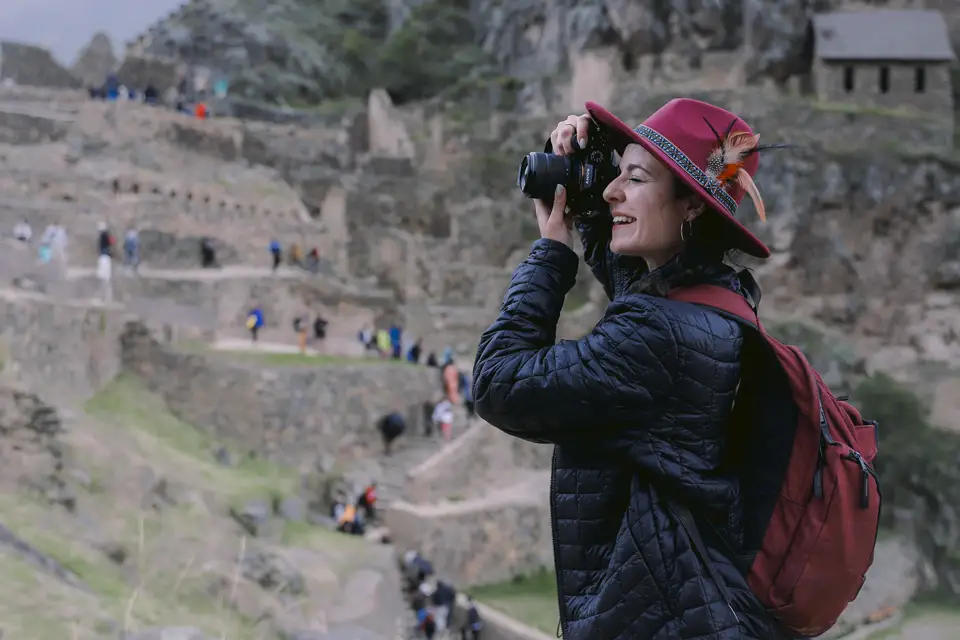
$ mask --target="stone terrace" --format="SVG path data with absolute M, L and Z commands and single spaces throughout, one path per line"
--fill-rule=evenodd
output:
M 382 445 L 375 424 L 386 413 L 397 409 L 408 415 L 411 426 L 419 424 L 423 403 L 434 399 L 437 387 L 436 369 L 391 362 L 317 364 L 313 366 L 278 366 L 255 360 L 246 361 L 223 354 L 184 352 L 157 341 L 142 323 L 129 323 L 122 337 L 123 370 L 141 378 L 150 390 L 159 394 L 173 413 L 186 422 L 208 430 L 212 435 L 282 464 L 295 467 L 312 464 L 320 452 L 345 461 L 379 455 Z
M 552 565 L 552 549 L 548 494 L 551 446 L 535 445 L 510 437 L 481 421 L 469 429 L 463 436 L 409 473 L 403 501 L 391 504 L 385 520 L 398 547 L 417 549 L 433 562 L 438 573 L 462 587 L 499 582 Z

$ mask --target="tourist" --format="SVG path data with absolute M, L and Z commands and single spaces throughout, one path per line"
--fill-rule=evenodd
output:
M 314 246 L 309 253 L 307 259 L 307 269 L 312 273 L 316 273 L 319 269 L 319 253 L 318 249 Z
M 344 504 L 336 523 L 336 527 L 338 531 L 349 534 L 358 535 L 363 535 L 365 528 L 362 520 L 357 510 L 357 506 L 351 503 Z
M 436 585 L 431 597 L 432 602 L 434 606 L 434 610 L 438 632 L 442 634 L 446 631 L 451 612 L 456 600 L 456 591 L 454 587 L 448 583 L 442 580 L 437 580 Z
M 301 355 L 306 354 L 307 344 L 307 326 L 305 316 L 299 315 L 294 318 L 293 324 L 293 328 L 298 338 L 298 348 Z
M 367 486 L 357 499 L 357 507 L 363 511 L 363 517 L 365 521 L 370 522 L 374 521 L 376 517 L 376 509 L 377 495 L 376 490 L 377 484 L 374 482 Z
M 392 323 L 388 331 L 390 342 L 390 348 L 392 359 L 400 359 L 402 354 L 402 328 L 396 323 Z
M 406 429 L 406 421 L 403 415 L 398 411 L 394 411 L 381 418 L 378 426 L 384 445 L 384 455 L 390 456 L 393 441 L 402 435 Z
M 212 268 L 216 267 L 216 260 L 215 249 L 212 240 L 208 237 L 203 237 L 200 242 L 201 252 L 201 262 L 202 268 Z
M 113 301 L 112 279 L 112 259 L 109 254 L 101 253 L 98 257 L 96 270 L 96 274 L 99 284 L 100 299 L 105 303 L 109 303 Z
M 427 607 L 423 607 L 417 610 L 418 630 L 423 633 L 425 638 L 428 640 L 432 640 L 435 636 L 437 631 L 437 625 L 433 614 Z
M 249 311 L 246 322 L 247 329 L 250 331 L 251 337 L 251 341 L 255 344 L 258 340 L 258 334 L 260 330 L 264 325 L 264 315 L 262 310 L 258 305 Z
M 282 257 L 282 249 L 280 243 L 276 239 L 272 239 L 268 247 L 272 257 L 272 269 L 275 273 L 281 265 Z
M 466 595 L 467 614 L 467 618 L 461 629 L 461 640 L 479 640 L 481 631 L 483 627 L 483 623 L 476 605 L 473 599 L 470 595 Z
M 48 227 L 49 235 L 47 239 L 50 249 L 50 253 L 52 261 L 57 268 L 59 277 L 66 278 L 68 271 L 68 261 L 67 256 L 68 236 L 65 228 L 60 224 L 55 224 Z M 47 237 L 46 231 L 44 236 Z
M 147 104 L 154 105 L 158 102 L 159 96 L 158 90 L 156 88 L 152 83 L 148 83 L 143 95 L 143 101 Z
M 452 425 L 454 418 L 453 405 L 448 399 L 444 398 L 435 405 L 432 415 L 432 421 L 435 428 L 437 428 L 446 440 L 452 439 Z
M 14 226 L 13 234 L 16 239 L 24 243 L 29 243 L 32 238 L 32 228 L 26 219 L 21 219 L 21 221 Z
M 407 590 L 420 594 L 420 587 L 430 577 L 434 575 L 434 569 L 431 563 L 414 550 L 407 550 L 401 560 L 401 568 L 406 581 Z
M 422 350 L 422 339 L 418 338 L 410 347 L 407 353 L 407 361 L 414 364 L 418 364 L 421 356 Z
M 438 367 L 439 365 L 437 357 L 435 352 L 429 352 L 425 365 L 429 367 Z
M 138 231 L 134 228 L 129 228 L 126 233 L 124 243 L 125 265 L 136 273 L 138 270 L 140 259 L 140 245 Z
M 757 140 L 743 120 L 723 109 L 691 99 L 672 100 L 635 130 L 591 102 L 589 115 L 569 117 L 550 134 L 553 152 L 569 157 L 598 125 L 621 163 L 602 193 L 610 212 L 566 211 L 567 193 L 560 185 L 552 202 L 534 201 L 541 237 L 514 273 L 496 319 L 480 338 L 473 376 L 478 415 L 506 433 L 535 442 L 555 444 L 551 495 L 562 635 L 566 640 L 635 638 L 776 640 L 784 637 L 723 545 L 735 544 L 741 553 L 759 549 L 759 539 L 746 537 L 757 514 L 746 514 L 741 494 L 780 496 L 780 478 L 767 486 L 744 486 L 726 469 L 730 410 L 739 385 L 746 332 L 738 322 L 701 306 L 667 299 L 667 293 L 682 286 L 710 285 L 746 298 L 755 283 L 722 262 L 731 249 L 765 259 L 771 252 L 744 226 L 749 214 L 733 215 L 745 194 L 753 194 L 753 211 L 765 212 L 751 179 L 758 166 Z M 602 320 L 583 339 L 555 341 L 558 318 L 579 269 L 570 227 L 577 224 L 586 261 L 611 300 Z M 709 555 L 693 538 L 702 532 Z M 703 526 L 689 526 L 692 509 Z M 720 183 L 728 175 L 735 183 Z
M 314 340 L 318 342 L 323 341 L 326 336 L 326 330 L 329 322 L 317 313 L 313 324 Z
M 460 379 L 459 370 L 452 356 L 452 350 L 448 350 L 444 355 L 443 364 L 440 371 L 441 375 L 441 385 L 445 397 L 453 407 L 459 406 L 461 402 L 460 395 Z
M 113 254 L 113 246 L 115 242 L 113 237 L 108 228 L 105 222 L 99 222 L 97 226 L 99 234 L 98 235 L 98 247 L 99 255 L 103 256 L 104 255 L 112 258 Z
M 379 329 L 376 333 L 376 345 L 381 358 L 385 359 L 390 357 L 392 348 L 390 335 L 387 330 Z
M 369 351 L 376 350 L 376 345 L 374 332 L 368 325 L 364 325 L 358 333 L 358 340 L 363 346 L 365 351 Z
M 290 266 L 302 267 L 302 250 L 299 244 L 295 243 L 291 245 L 289 257 L 289 262 Z

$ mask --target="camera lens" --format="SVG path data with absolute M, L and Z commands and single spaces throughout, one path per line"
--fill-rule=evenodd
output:
M 528 198 L 545 199 L 552 199 L 557 185 L 562 184 L 568 186 L 579 182 L 579 175 L 573 177 L 576 167 L 567 157 L 543 152 L 534 152 L 528 154 L 521 162 L 519 167 L 517 183 L 521 190 Z

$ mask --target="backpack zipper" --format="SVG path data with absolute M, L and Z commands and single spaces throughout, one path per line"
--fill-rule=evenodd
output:
M 818 388 L 818 404 L 820 435 L 817 461 L 814 474 L 813 483 L 813 492 L 815 497 L 819 499 L 823 498 L 823 472 L 826 462 L 826 446 L 836 446 L 838 443 L 830 436 L 828 421 L 822 403 L 822 396 Z
M 861 505 L 861 509 L 868 509 L 870 504 L 869 483 L 871 476 L 876 479 L 877 477 L 876 473 L 864 459 L 860 453 L 854 450 L 852 450 L 842 457 L 846 459 L 854 461 L 858 463 L 861 469 L 862 474 Z

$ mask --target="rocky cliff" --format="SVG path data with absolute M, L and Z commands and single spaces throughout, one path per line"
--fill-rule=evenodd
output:
M 518 99 L 525 104 L 550 104 L 583 52 L 600 50 L 623 71 L 633 72 L 643 66 L 660 67 L 669 63 L 699 70 L 711 54 L 738 52 L 731 65 L 743 66 L 746 78 L 768 77 L 780 82 L 804 70 L 809 62 L 808 22 L 812 13 L 846 7 L 848 0 L 663 0 L 641 3 L 624 0 L 526 0 L 507 3 L 500 0 L 335 0 L 238 3 L 228 0 L 192 0 L 156 24 L 131 47 L 131 53 L 169 56 L 209 68 L 228 77 L 239 94 L 265 101 L 307 102 L 366 93 L 372 87 L 385 84 L 397 100 L 417 99 L 442 91 L 449 96 L 468 92 L 495 103 Z M 899 0 L 872 3 L 898 6 Z

